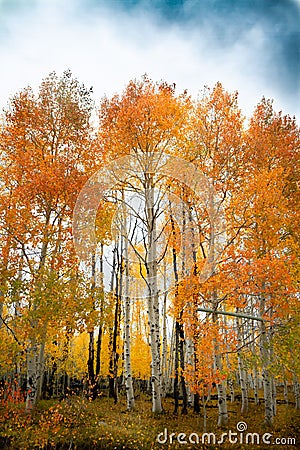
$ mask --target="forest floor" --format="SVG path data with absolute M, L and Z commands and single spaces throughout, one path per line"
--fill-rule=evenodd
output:
M 203 410 L 197 415 L 191 410 L 185 415 L 173 415 L 173 399 L 163 399 L 164 413 L 156 416 L 151 413 L 151 397 L 141 394 L 136 400 L 135 411 L 127 412 L 125 397 L 121 396 L 118 404 L 114 404 L 113 400 L 104 395 L 92 402 L 83 397 L 73 396 L 61 401 L 55 400 L 40 401 L 31 415 L 24 412 L 24 404 L 12 405 L 0 405 L 0 449 L 19 450 L 51 449 L 104 450 L 127 450 L 206 449 L 271 449 L 300 449 L 300 412 L 295 410 L 294 405 L 279 404 L 272 429 L 267 429 L 264 424 L 264 406 L 262 402 L 256 406 L 252 401 L 249 405 L 249 412 L 245 417 L 240 414 L 240 402 L 228 403 L 229 422 L 227 431 L 217 427 L 217 400 L 211 400 L 207 408 L 207 433 L 215 433 L 210 435 L 204 435 L 203 422 Z M 228 433 L 223 438 L 224 443 L 220 443 L 222 433 Z

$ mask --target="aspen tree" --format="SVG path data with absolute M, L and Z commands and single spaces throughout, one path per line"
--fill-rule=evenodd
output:
M 164 83 L 155 84 L 145 76 L 141 82 L 134 80 L 130 82 L 121 96 L 116 95 L 111 99 L 103 98 L 99 113 L 99 141 L 107 156 L 108 160 L 117 156 L 130 155 L 136 162 L 136 167 L 126 181 L 129 189 L 137 193 L 139 197 L 142 210 L 134 212 L 140 224 L 140 232 L 143 236 L 144 254 L 138 256 L 144 280 L 146 286 L 145 301 L 147 305 L 148 315 L 151 356 L 152 412 L 157 413 L 162 413 L 162 374 L 161 357 L 160 302 L 158 284 L 158 225 L 160 213 L 158 206 L 161 201 L 158 196 L 156 189 L 160 187 L 160 178 L 155 172 L 163 162 L 163 152 L 171 152 L 176 144 L 182 137 L 182 125 L 186 119 L 186 100 L 184 96 L 176 98 L 174 88 Z M 133 241 L 130 246 L 135 247 Z M 144 268 L 147 274 L 143 274 Z
M 42 81 L 37 95 L 28 87 L 13 97 L 9 108 L 5 113 L 3 132 L 1 138 L 1 150 L 5 167 L 4 190 L 1 200 L 1 214 L 6 201 L 6 212 L 13 208 L 17 213 L 10 217 L 7 225 L 14 247 L 14 253 L 22 256 L 24 260 L 24 273 L 30 284 L 26 293 L 27 308 L 23 314 L 29 320 L 31 325 L 26 338 L 27 374 L 27 395 L 26 408 L 31 411 L 40 394 L 45 364 L 45 348 L 51 322 L 51 310 L 57 314 L 59 321 L 63 319 L 62 308 L 56 310 L 50 298 L 58 303 L 62 300 L 59 295 L 55 300 L 52 294 L 54 280 L 58 285 L 60 280 L 74 263 L 74 253 L 71 246 L 70 217 L 76 196 L 87 176 L 79 162 L 80 157 L 83 163 L 91 154 L 91 128 L 89 123 L 93 104 L 90 91 L 73 78 L 70 72 L 66 71 L 60 78 L 54 72 Z M 62 263 L 62 252 L 65 252 L 65 268 Z M 11 196 L 6 196 L 10 190 Z
M 124 304 L 124 362 L 125 384 L 127 400 L 127 409 L 130 410 L 134 408 L 135 404 L 135 400 L 134 396 L 132 375 L 131 362 L 131 302 L 129 286 L 129 257 L 128 246 L 127 215 L 125 203 L 124 191 L 122 191 L 122 206 L 121 229 L 122 235 L 124 242 L 124 263 L 125 267 L 124 272 L 125 272 L 124 283 L 124 294 L 123 292 Z

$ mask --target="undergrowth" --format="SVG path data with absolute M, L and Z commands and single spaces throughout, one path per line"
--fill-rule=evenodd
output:
M 121 398 L 119 403 L 115 405 L 111 399 L 102 397 L 92 402 L 83 397 L 72 396 L 62 401 L 40 401 L 31 414 L 25 413 L 24 403 L 3 403 L 0 407 L 0 448 L 10 450 L 97 450 L 136 450 L 197 449 L 255 449 L 271 448 L 266 444 L 245 444 L 246 432 L 257 433 L 261 436 L 265 433 L 270 433 L 272 443 L 277 438 L 283 439 L 296 438 L 295 446 L 290 442 L 284 444 L 276 445 L 276 449 L 296 449 L 300 447 L 299 422 L 300 415 L 292 405 L 278 405 L 273 429 L 266 429 L 264 425 L 264 405 L 250 405 L 248 416 L 242 417 L 239 411 L 241 405 L 237 402 L 228 404 L 229 412 L 229 419 L 228 430 L 221 430 L 216 426 L 217 420 L 217 408 L 216 402 L 212 401 L 207 410 L 207 432 L 216 434 L 216 440 L 220 439 L 221 434 L 228 431 L 237 432 L 237 423 L 242 421 L 247 424 L 247 430 L 243 434 L 242 443 L 232 443 L 226 442 L 221 445 L 208 444 L 208 438 L 203 445 L 201 439 L 203 432 L 203 417 L 202 412 L 197 416 L 191 409 L 187 415 L 174 416 L 172 399 L 164 399 L 164 413 L 155 416 L 151 412 L 151 402 L 149 397 L 141 395 L 136 402 L 136 407 L 134 411 L 127 411 L 125 399 Z M 189 438 L 195 440 L 195 433 L 199 436 L 200 444 L 189 443 Z M 184 433 L 179 440 L 187 440 L 186 444 L 179 443 L 177 439 L 180 432 Z M 165 444 L 157 443 L 157 436 L 161 433 L 161 441 L 167 440 Z M 171 437 L 171 433 L 176 434 Z

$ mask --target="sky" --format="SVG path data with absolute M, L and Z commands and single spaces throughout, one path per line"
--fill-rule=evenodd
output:
M 300 0 L 0 0 L 0 108 L 5 107 L 10 97 L 29 84 L 36 90 L 42 79 L 54 70 L 59 74 L 68 69 L 87 87 L 93 86 L 96 105 L 104 94 L 110 96 L 123 90 L 129 80 L 140 77 L 146 73 L 155 81 L 163 80 L 169 83 L 176 83 L 178 94 L 186 89 L 196 98 L 205 85 L 211 87 L 219 80 L 229 92 L 239 91 L 239 104 L 244 114 L 249 116 L 263 96 L 274 99 L 274 108 L 286 114 L 300 118 Z

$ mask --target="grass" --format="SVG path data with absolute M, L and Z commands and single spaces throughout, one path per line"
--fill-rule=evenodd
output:
M 24 405 L 11 405 L 7 407 L 2 406 L 0 412 L 0 448 L 12 450 L 20 449 L 25 450 L 75 449 L 80 450 L 119 450 L 123 449 L 127 450 L 188 449 L 251 449 L 271 448 L 268 444 L 252 445 L 245 443 L 246 433 L 259 433 L 260 437 L 265 433 L 270 433 L 272 442 L 277 438 L 296 438 L 296 445 L 276 445 L 276 449 L 287 448 L 292 450 L 300 447 L 300 428 L 299 424 L 300 414 L 294 407 L 280 404 L 277 408 L 277 413 L 272 430 L 267 430 L 264 425 L 264 405 L 250 404 L 248 417 L 242 417 L 240 413 L 240 402 L 228 403 L 229 415 L 228 429 L 235 433 L 237 422 L 244 421 L 247 425 L 247 430 L 243 434 L 243 443 L 229 443 L 227 438 L 227 442 L 220 445 L 207 444 L 202 445 L 201 440 L 203 429 L 203 415 L 196 415 L 191 410 L 187 416 L 173 416 L 173 399 L 164 399 L 164 414 L 155 415 L 151 414 L 151 398 L 142 395 L 137 399 L 135 410 L 130 412 L 126 410 L 125 398 L 121 397 L 119 403 L 115 405 L 112 400 L 106 397 L 102 397 L 91 403 L 85 398 L 74 396 L 62 401 L 41 401 L 31 415 L 24 413 Z M 225 430 L 217 429 L 217 414 L 216 401 L 211 401 L 207 413 L 207 431 L 216 433 L 217 441 Z M 200 444 L 180 444 L 176 438 L 179 433 L 185 433 L 189 437 L 191 433 L 197 433 L 200 438 Z M 163 444 L 157 443 L 157 436 L 166 429 L 168 430 L 167 442 Z M 175 433 L 176 437 L 170 438 L 170 433 Z M 195 440 L 194 434 L 191 440 Z

